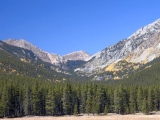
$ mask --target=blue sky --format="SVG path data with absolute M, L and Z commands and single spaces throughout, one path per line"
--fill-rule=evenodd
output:
M 56 53 L 60 55 L 64 55 L 74 51 L 83 50 L 91 54 L 93 54 L 119 41 L 128 37 L 137 30 L 142 27 L 160 18 L 160 0 L 0 0 L 0 40 L 4 40 L 9 38 L 20 39 L 22 38 L 35 45 L 45 51 L 52 53 Z

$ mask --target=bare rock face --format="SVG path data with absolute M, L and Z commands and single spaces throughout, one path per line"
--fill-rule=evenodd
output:
M 75 61 L 80 60 L 85 61 L 82 66 L 82 63 L 80 68 L 75 62 L 76 66 L 75 68 L 74 66 L 75 72 L 79 73 L 82 75 L 94 75 L 99 73 L 103 71 L 104 70 L 110 70 L 109 68 L 107 69 L 107 67 L 111 67 L 113 71 L 115 65 L 117 64 L 121 61 L 125 61 L 130 63 L 136 63 L 136 65 L 142 63 L 147 63 L 160 56 L 160 19 L 159 19 L 154 22 L 146 26 L 141 28 L 138 30 L 133 34 L 127 38 L 118 42 L 118 43 L 106 48 L 103 50 L 91 56 L 87 53 L 83 51 L 79 51 L 67 54 L 67 55 L 62 56 L 55 54 L 48 53 L 42 50 L 28 42 L 22 39 L 18 40 L 9 39 L 5 41 L 8 44 L 24 48 L 30 50 L 39 58 L 43 61 L 46 62 L 59 66 L 63 69 L 66 69 L 67 65 L 67 61 Z M 69 63 L 69 65 L 74 65 L 71 63 Z M 70 68 L 73 68 L 73 67 L 70 66 Z
M 101 69 L 105 68 L 109 65 L 125 59 L 130 62 L 141 62 L 150 61 L 154 59 L 156 57 L 160 56 L 158 50 L 159 52 L 160 46 L 160 37 L 159 39 L 160 31 L 160 19 L 158 19 L 158 20 L 146 26 L 141 28 L 129 37 L 128 38 L 121 41 L 116 44 L 109 47 L 97 53 L 89 58 L 83 68 L 79 68 L 75 69 L 75 71 L 79 71 L 83 73 L 93 73 L 98 71 Z
M 91 56 L 91 55 L 87 53 L 84 51 L 75 51 L 77 52 L 73 52 L 63 56 L 64 60 L 66 61 L 71 60 L 75 61 L 76 60 L 83 60 L 84 61 Z
M 160 33 L 154 32 L 156 33 L 151 34 L 148 38 L 148 40 L 143 41 L 143 43 L 138 46 L 134 51 L 133 49 L 133 52 L 126 56 L 125 59 L 130 62 L 137 63 L 146 63 L 151 61 L 157 57 L 159 57 L 160 55 Z
M 38 58 L 45 62 L 51 63 L 51 61 L 49 57 L 48 58 L 48 53 L 43 51 L 37 47 L 26 41 L 22 39 L 18 40 L 10 39 L 6 40 L 4 42 L 11 45 L 23 48 L 30 50 L 38 57 L 40 57 Z
M 42 50 L 28 42 L 22 39 L 18 40 L 10 39 L 7 40 L 4 41 L 4 42 L 11 45 L 23 48 L 30 50 L 40 59 L 45 62 L 47 62 L 57 66 L 62 66 L 62 64 L 64 64 L 69 60 L 74 60 L 72 61 L 79 60 L 84 60 L 88 58 L 89 57 L 91 56 L 87 53 L 83 51 L 79 51 L 67 54 L 67 55 L 62 56 L 55 54 L 48 53 Z

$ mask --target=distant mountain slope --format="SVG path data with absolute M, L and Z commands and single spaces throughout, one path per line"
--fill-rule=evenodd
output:
M 77 80 L 81 79 L 79 77 L 75 75 L 71 75 L 68 73 L 62 73 L 66 71 L 58 72 L 52 69 L 54 66 L 56 70 L 56 68 L 55 66 L 49 63 L 45 63 L 35 56 L 33 52 L 19 47 L 9 45 L 1 41 L 0 42 L 0 72 L 6 73 L 7 74 L 11 74 L 21 76 L 25 76 L 33 78 L 41 79 L 46 80 L 60 81 L 67 80 Z
M 57 66 L 61 68 L 62 69 L 67 69 L 65 64 L 68 60 L 72 61 L 79 60 L 84 60 L 88 58 L 89 57 L 91 56 L 87 53 L 83 51 L 79 51 L 67 54 L 68 55 L 61 56 L 56 54 L 52 54 L 44 51 L 28 42 L 22 39 L 18 40 L 10 39 L 7 40 L 4 41 L 4 42 L 11 45 L 23 48 L 30 50 L 40 59 L 45 62 L 47 62 Z
M 55 64 L 59 63 L 62 59 L 59 55 L 53 54 L 48 53 L 43 51 L 39 48 L 28 42 L 22 39 L 18 40 L 10 39 L 6 40 L 4 42 L 11 45 L 23 48 L 30 50 L 40 59 L 45 62 L 46 62 L 50 63 Z
M 59 69 L 56 71 L 63 70 L 70 71 L 70 73 L 74 74 L 73 71 L 80 76 L 92 76 L 94 81 L 95 80 L 121 79 L 127 77 L 141 69 L 149 62 L 160 56 L 160 19 L 159 19 L 154 22 L 143 27 L 138 30 L 133 34 L 127 38 L 118 42 L 118 43 L 106 48 L 99 52 L 91 56 L 87 53 L 83 51 L 79 51 L 67 54 L 68 55 L 61 56 L 54 54 L 48 53 L 43 51 L 37 47 L 26 41 L 21 39 L 22 40 L 17 40 L 9 39 L 4 41 L 5 43 L 30 50 L 34 53 L 35 57 L 45 62 L 47 62 L 57 67 Z
M 121 84 L 126 85 L 132 85 L 130 86 L 135 85 L 133 86 L 139 85 L 146 86 L 155 85 L 159 85 L 160 83 L 160 73 L 159 75 L 160 67 L 160 57 L 159 57 L 155 59 L 150 62 L 147 63 L 140 68 L 136 70 L 138 71 L 134 73 L 129 76 L 128 77 L 121 80 L 109 80 L 101 82 L 103 83 L 110 86 L 113 85 Z
M 123 80 L 122 83 L 127 84 L 133 85 L 134 84 L 149 85 L 155 84 L 156 85 L 160 83 L 160 73 L 159 75 L 160 67 L 160 57 L 157 58 L 153 60 L 154 61 L 149 62 L 146 64 L 134 74 L 129 76 L 128 78 Z
M 14 55 L 15 56 L 21 60 L 25 60 L 29 62 L 33 61 L 31 62 L 37 62 L 38 59 L 32 51 L 22 48 L 17 47 L 10 45 L 9 45 L 1 41 L 0 42 L 0 50 L 3 50 L 10 54 Z
M 73 60 L 73 61 L 76 60 L 83 60 L 84 61 L 91 56 L 91 55 L 87 53 L 84 51 L 75 51 L 77 52 L 73 52 L 65 55 L 62 57 L 66 60 L 64 61 Z
M 160 56 L 160 19 L 159 19 L 154 22 L 146 26 L 141 28 L 129 37 L 128 38 L 121 41 L 116 44 L 106 48 L 103 50 L 90 57 L 87 61 L 84 66 L 76 69 L 74 70 L 82 74 L 94 75 L 103 72 L 104 70 L 106 71 L 108 67 L 113 68 L 111 71 L 114 71 L 116 68 L 113 67 L 120 61 L 124 61 L 124 60 L 128 62 L 133 63 L 143 64 L 148 62 L 159 56 Z M 110 66 L 111 64 L 112 66 L 112 67 Z

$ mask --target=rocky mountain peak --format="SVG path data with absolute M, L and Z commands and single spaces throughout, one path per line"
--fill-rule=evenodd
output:
M 160 19 L 159 19 L 154 22 L 150 24 L 148 24 L 148 25 L 141 28 L 135 32 L 135 33 L 128 37 L 128 39 L 133 39 L 136 37 L 134 36 L 139 37 L 146 35 L 147 36 L 149 34 L 151 34 L 157 31 L 159 32 L 160 30 Z
M 114 71 L 114 66 L 121 61 L 132 62 L 129 64 L 135 63 L 139 65 L 139 63 L 145 63 L 150 61 L 154 59 L 155 58 L 160 56 L 160 19 L 159 19 L 154 22 L 137 30 L 137 31 L 127 38 L 118 42 L 118 43 L 106 48 L 99 52 L 91 56 L 87 53 L 83 51 L 78 51 L 67 54 L 63 56 L 62 56 L 55 54 L 48 53 L 42 50 L 28 42 L 22 39 L 18 40 L 13 39 L 9 39 L 3 42 L 9 43 L 8 44 L 24 48 L 30 50 L 38 57 L 45 62 L 47 62 L 53 64 L 57 66 L 60 66 L 60 68 L 68 69 L 67 64 L 72 68 L 77 72 L 81 74 L 92 75 L 97 74 L 102 72 L 102 70 L 109 70 L 105 68 L 107 68 L 110 66 Z M 74 62 L 74 67 L 71 67 L 71 64 L 72 66 Z M 80 67 L 78 67 L 79 63 L 81 64 Z M 80 62 L 76 60 L 81 60 Z
M 4 40 L 5 43 L 15 46 L 27 49 L 27 50 L 31 50 L 38 58 L 45 62 L 52 63 L 49 57 L 48 58 L 48 53 L 43 51 L 37 47 L 23 39 L 16 40 L 14 39 L 7 39 L 9 40 Z
M 158 38 L 153 36 L 157 34 L 155 33 L 160 33 L 160 19 L 159 19 L 154 22 L 150 24 L 146 25 L 148 26 L 143 27 L 138 30 L 133 34 L 126 39 L 122 40 L 116 44 L 112 45 L 113 46 L 108 47 L 101 51 L 95 54 L 88 59 L 86 63 L 83 67 L 84 68 L 79 68 L 75 69 L 75 71 L 79 71 L 83 73 L 89 73 L 93 74 L 93 72 L 95 72 L 99 71 L 99 70 L 104 68 L 111 64 L 124 59 L 133 52 L 141 48 L 141 53 L 143 53 L 144 47 L 151 47 L 150 44 L 146 44 L 149 46 L 138 47 L 146 41 L 149 43 L 148 41 L 153 41 L 154 37 L 155 39 Z M 142 57 L 144 57 L 143 55 Z
M 23 39 L 15 40 L 17 39 L 8 39 L 3 41 L 6 43 L 14 46 L 15 46 L 23 48 L 30 50 L 34 50 L 35 48 L 39 49 L 38 48 L 30 43 Z
M 84 61 L 91 56 L 90 54 L 86 53 L 87 52 L 80 50 L 82 51 L 78 51 L 67 54 L 63 56 L 65 60 L 65 61 L 72 60 L 83 60 Z
M 32 44 L 28 42 L 23 39 L 16 40 L 14 39 L 7 39 L 9 40 L 4 40 L 5 43 L 15 46 L 23 48 L 30 50 L 40 59 L 45 62 L 47 62 L 57 66 L 61 66 L 61 67 L 65 68 L 64 64 L 69 60 L 73 60 L 71 61 L 78 60 L 83 60 L 83 61 L 87 58 L 91 56 L 87 53 L 83 51 L 78 51 L 70 53 L 66 55 L 62 56 L 55 54 L 49 53 L 42 50 Z

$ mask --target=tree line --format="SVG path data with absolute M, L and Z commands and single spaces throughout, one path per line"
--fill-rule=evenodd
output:
M 160 108 L 160 85 L 152 85 L 148 86 L 142 85 L 131 85 L 129 86 L 121 84 L 116 85 L 112 86 L 106 85 L 99 83 L 90 82 L 73 84 L 68 82 L 56 82 L 50 81 L 38 80 L 31 78 L 17 76 L 13 76 L 11 80 L 10 77 L 6 77 L 0 80 L 0 117 L 18 117 L 32 115 L 42 116 L 49 115 L 53 115 L 57 116 L 62 115 L 96 114 L 105 114 L 109 113 L 128 114 L 133 114 L 137 112 L 142 112 L 148 115 L 152 111 L 158 111 Z

